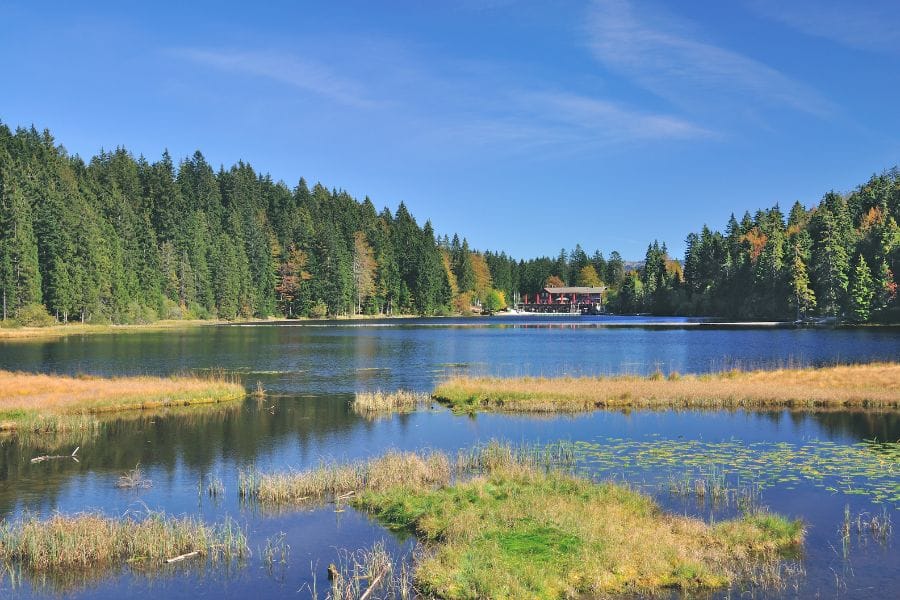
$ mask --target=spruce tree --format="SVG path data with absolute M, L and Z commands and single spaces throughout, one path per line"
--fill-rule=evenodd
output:
M 874 284 L 870 270 L 862 254 L 860 254 L 855 265 L 849 293 L 850 299 L 850 318 L 856 322 L 864 322 L 868 320 L 870 315 L 873 300 L 875 295 Z

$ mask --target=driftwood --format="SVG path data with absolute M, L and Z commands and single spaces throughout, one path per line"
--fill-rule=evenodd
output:
M 342 500 L 350 497 L 354 495 L 355 495 L 355 491 L 351 491 L 344 494 L 340 495 L 336 497 L 336 500 Z
M 366 600 L 374 591 L 378 585 L 380 581 L 387 573 L 389 568 L 386 566 L 377 577 L 374 578 L 364 593 L 360 596 L 359 600 Z
M 181 561 L 185 559 L 193 557 L 198 555 L 200 551 L 192 551 L 172 558 L 166 559 L 165 563 L 169 564 Z
M 79 446 L 69 455 L 44 455 L 36 457 L 31 459 L 30 463 L 38 463 L 50 460 L 71 458 L 76 462 L 81 462 L 77 459 L 76 455 L 81 446 Z

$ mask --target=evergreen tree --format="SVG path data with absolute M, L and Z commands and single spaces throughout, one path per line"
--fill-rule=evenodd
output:
M 794 305 L 796 309 L 798 319 L 800 318 L 815 308 L 816 304 L 815 294 L 811 288 L 806 266 L 802 258 L 799 244 L 795 249 L 791 272 L 791 284 L 794 295 Z
M 868 320 L 870 313 L 873 300 L 875 296 L 874 284 L 869 267 L 861 254 L 860 254 L 855 265 L 849 293 L 850 297 L 850 317 L 857 322 L 864 322 Z

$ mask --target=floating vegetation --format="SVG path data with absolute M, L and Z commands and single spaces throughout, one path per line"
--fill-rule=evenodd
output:
M 419 407 L 431 402 L 428 394 L 399 390 L 392 392 L 384 392 L 380 390 L 373 391 L 357 392 L 351 404 L 354 412 L 368 418 L 395 413 L 406 413 L 415 411 Z
M 752 482 L 760 490 L 777 485 L 789 488 L 802 485 L 812 485 L 834 493 L 867 496 L 872 502 L 894 505 L 900 510 L 900 442 L 883 443 L 871 440 L 847 446 L 830 441 L 812 440 L 801 443 L 773 442 L 745 442 L 735 439 L 718 442 L 708 442 L 702 440 L 605 438 L 597 442 L 576 441 L 575 450 L 580 466 L 601 477 L 614 476 L 626 471 L 640 470 L 661 485 L 670 484 L 687 472 L 716 473 L 716 479 L 728 481 L 726 487 L 737 487 L 740 482 Z M 704 494 L 714 493 L 709 486 L 716 484 L 704 481 Z
M 138 464 L 134 469 L 127 471 L 117 479 L 116 487 L 120 489 L 147 489 L 152 487 L 152 480 L 148 479 Z

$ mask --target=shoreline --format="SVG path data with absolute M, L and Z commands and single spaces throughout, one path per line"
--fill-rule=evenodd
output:
M 58 324 L 47 327 L 0 327 L 0 342 L 34 341 L 78 336 L 177 331 L 208 327 L 226 326 L 231 327 L 258 327 L 271 326 L 294 327 L 337 327 L 390 326 L 412 321 L 435 321 L 416 323 L 422 326 L 480 326 L 483 319 L 498 318 L 497 326 L 550 327 L 560 325 L 588 328 L 603 328 L 618 329 L 637 328 L 666 330 L 677 329 L 769 329 L 900 330 L 900 324 L 880 323 L 821 325 L 799 325 L 791 321 L 640 321 L 632 322 L 592 320 L 581 320 L 582 315 L 555 314 L 506 314 L 498 313 L 493 315 L 439 315 L 431 316 L 409 315 L 362 315 L 317 319 L 309 318 L 287 319 L 282 318 L 254 319 L 230 321 L 217 319 L 165 320 L 144 324 L 84 324 L 78 323 Z M 504 322 L 507 318 L 527 316 L 528 322 Z M 452 319 L 468 321 L 465 323 L 444 323 Z M 605 315 L 614 318 L 630 317 L 636 315 Z M 672 316 L 660 316 L 659 319 L 680 318 Z M 704 317 L 682 317 L 699 319 Z

